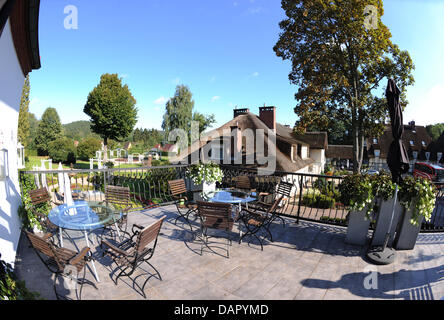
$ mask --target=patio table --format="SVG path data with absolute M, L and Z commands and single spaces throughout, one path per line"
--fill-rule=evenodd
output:
M 114 223 L 116 226 L 117 232 L 120 238 L 119 229 L 116 224 L 116 221 L 121 217 L 121 213 L 117 211 L 113 208 L 97 202 L 78 200 L 72 205 L 63 204 L 53 208 L 50 212 L 48 217 L 51 222 L 59 227 L 60 246 L 63 247 L 63 242 L 62 233 L 63 229 L 79 231 L 83 232 L 87 246 L 90 247 L 88 232 L 103 228 Z M 92 264 L 97 281 L 100 282 L 93 259 Z

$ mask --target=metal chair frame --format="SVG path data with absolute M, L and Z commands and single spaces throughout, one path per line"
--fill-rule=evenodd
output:
M 268 209 L 264 212 L 262 212 L 258 209 L 249 209 L 243 208 L 240 214 L 239 218 L 247 230 L 239 239 L 239 245 L 245 237 L 251 235 L 255 237 L 259 242 L 261 246 L 261 250 L 263 251 L 263 242 L 257 234 L 260 230 L 264 229 L 268 234 L 272 243 L 273 241 L 272 234 L 270 230 L 270 225 L 276 217 L 277 213 L 276 214 L 277 208 L 284 196 L 279 196 Z
M 227 236 L 227 258 L 229 258 L 229 247 L 232 243 L 231 239 L 228 234 L 232 229 L 235 221 L 237 221 L 238 215 L 238 210 L 236 215 L 233 219 L 232 214 L 232 204 L 209 202 L 201 201 L 197 201 L 198 211 L 198 215 L 200 219 L 201 223 L 201 234 L 202 238 L 201 247 L 201 254 L 202 256 L 204 246 L 216 253 L 215 251 L 210 248 L 208 239 L 216 236 L 208 236 L 208 230 L 211 229 L 221 230 L 225 232 Z
M 290 199 L 291 195 L 291 191 L 294 186 L 293 184 L 285 181 L 280 181 L 277 188 L 276 192 L 272 193 L 274 194 L 274 198 L 275 200 L 280 196 L 282 196 L 282 199 L 286 198 Z M 268 203 L 261 201 L 257 201 L 252 204 L 253 209 L 257 209 L 265 211 L 269 209 L 270 209 L 274 202 L 272 203 Z M 273 220 L 278 219 L 282 220 L 283 227 L 285 227 L 285 222 L 284 218 L 280 216 L 276 213 L 273 218 Z M 261 195 L 263 196 L 270 195 L 269 193 L 262 193 Z M 276 207 L 276 211 L 278 210 Z
M 73 275 L 65 271 L 66 266 L 70 265 L 76 268 L 77 274 L 75 277 L 76 281 L 80 284 L 80 293 L 77 287 L 75 288 L 77 299 L 81 300 L 81 297 L 83 286 L 86 283 L 96 287 L 93 283 L 85 278 L 86 272 L 86 264 L 92 259 L 88 254 L 90 247 L 85 247 L 79 252 L 64 248 L 57 247 L 51 240 L 52 234 L 46 234 L 41 237 L 26 230 L 23 230 L 28 240 L 39 258 L 49 271 L 55 274 L 55 277 L 53 287 L 56 297 L 59 301 L 60 297 L 56 289 L 56 281 L 59 276 L 72 278 Z M 83 277 L 79 279 L 78 275 L 83 269 Z
M 110 185 L 105 186 L 105 202 L 106 206 L 112 205 L 117 206 L 119 211 L 123 214 L 119 220 L 115 221 L 120 231 L 127 235 L 127 236 L 131 236 L 127 231 L 128 218 L 128 214 L 132 209 L 130 191 L 129 187 L 118 186 Z M 111 227 L 106 227 L 106 229 L 111 229 Z
M 154 254 L 157 245 L 158 239 L 162 224 L 166 216 L 162 216 L 162 217 L 150 225 L 146 227 L 134 224 L 132 228 L 132 236 L 128 239 L 116 245 L 111 244 L 106 240 L 102 241 L 101 246 L 105 245 L 108 249 L 104 249 L 103 256 L 108 255 L 111 257 L 121 271 L 117 276 L 114 283 L 117 285 L 119 277 L 126 276 L 130 277 L 139 266 L 144 262 L 153 268 L 156 272 L 160 280 L 162 280 L 160 273 L 149 261 Z M 150 275 L 145 281 L 142 287 L 140 287 L 143 297 L 146 298 L 144 290 L 146 284 L 151 277 Z M 136 284 L 134 278 L 132 283 Z
M 174 224 L 177 224 L 177 219 L 183 218 L 189 225 L 192 232 L 193 230 L 192 226 L 189 220 L 189 216 L 192 212 L 194 215 L 197 211 L 197 207 L 195 201 L 189 201 L 186 195 L 188 191 L 186 187 L 184 179 L 177 179 L 168 181 L 170 196 L 174 199 L 174 203 L 179 214 L 179 216 L 175 218 Z M 184 214 L 181 210 L 182 209 L 181 204 L 181 200 L 184 200 L 184 205 L 187 210 Z

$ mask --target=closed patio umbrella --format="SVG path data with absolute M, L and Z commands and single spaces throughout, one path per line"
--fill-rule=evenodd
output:
M 393 138 L 393 142 L 391 143 L 387 157 L 387 163 L 391 172 L 392 180 L 396 185 L 392 213 L 390 222 L 383 246 L 378 248 L 370 248 L 370 249 L 367 255 L 372 262 L 379 264 L 388 264 L 393 262 L 395 257 L 395 249 L 387 247 L 394 216 L 394 212 L 398 193 L 398 186 L 402 181 L 402 174 L 408 173 L 409 167 L 409 161 L 406 149 L 402 141 L 402 137 L 404 130 L 403 123 L 402 108 L 400 104 L 400 91 L 393 79 L 389 79 L 386 90 L 386 95 L 391 124 Z
M 58 175 L 58 182 L 59 192 L 60 196 L 64 195 L 64 187 L 65 189 L 64 182 L 64 177 L 63 172 L 59 172 Z M 63 170 L 63 168 L 61 163 L 59 163 L 58 170 Z

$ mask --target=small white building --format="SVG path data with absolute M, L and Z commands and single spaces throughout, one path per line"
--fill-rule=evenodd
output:
M 21 224 L 17 212 L 19 206 L 21 202 L 20 189 L 18 179 L 18 148 L 17 133 L 19 109 L 22 89 L 26 75 L 34 69 L 40 69 L 40 61 L 38 35 L 39 0 L 0 0 L 0 128 L 0 174 L 0 247 L 1 259 L 8 263 L 14 264 L 20 233 Z

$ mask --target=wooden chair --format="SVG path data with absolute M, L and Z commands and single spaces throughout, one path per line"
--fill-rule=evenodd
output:
M 117 266 L 121 271 L 115 279 L 115 283 L 117 286 L 118 279 L 122 276 L 126 276 L 130 277 L 137 268 L 144 262 L 145 262 L 155 270 L 160 280 L 162 280 L 161 276 L 157 269 L 148 262 L 152 257 L 155 251 L 157 245 L 158 237 L 162 224 L 166 216 L 161 217 L 161 218 L 145 228 L 141 226 L 134 224 L 132 228 L 132 236 L 128 239 L 118 244 L 114 245 L 106 240 L 103 240 L 101 246 L 105 248 L 103 255 L 109 255 L 117 265 Z M 144 291 L 145 286 L 150 277 L 148 277 L 141 288 L 142 296 L 146 298 Z
M 261 250 L 263 250 L 263 243 L 261 239 L 257 235 L 258 232 L 263 229 L 267 232 L 270 237 L 270 241 L 273 241 L 271 232 L 269 228 L 271 223 L 275 218 L 277 213 L 276 213 L 278 206 L 283 198 L 283 196 L 279 196 L 267 210 L 264 213 L 257 209 L 248 209 L 244 208 L 240 214 L 239 218 L 243 223 L 247 230 L 239 239 L 239 244 L 241 243 L 243 238 L 250 235 L 254 236 L 255 238 L 259 240 L 261 246 Z
M 29 194 L 31 202 L 31 205 L 28 209 L 32 211 L 32 212 L 36 217 L 38 221 L 43 229 L 43 233 L 50 234 L 55 238 L 57 238 L 57 234 L 59 231 L 59 227 L 52 223 L 48 218 L 47 214 L 38 211 L 38 208 L 46 204 L 51 209 L 51 203 L 56 204 L 52 199 L 46 188 L 39 188 L 41 189 L 30 190 Z M 68 233 L 64 229 L 63 233 L 71 239 Z
M 178 219 L 183 218 L 189 225 L 192 232 L 193 230 L 192 226 L 189 220 L 189 214 L 197 212 L 197 206 L 195 202 L 188 200 L 187 195 L 188 191 L 186 187 L 184 179 L 178 179 L 176 180 L 172 180 L 168 181 L 169 188 L 170 194 L 173 199 L 177 209 L 179 216 L 175 219 L 174 223 L 176 224 Z
M 55 274 L 54 285 L 54 289 L 57 299 L 60 299 L 56 289 L 56 281 L 58 276 L 61 276 L 69 280 L 75 280 L 80 286 L 80 294 L 77 289 L 77 285 L 75 287 L 77 297 L 80 301 L 83 287 L 83 284 L 87 283 L 95 286 L 93 283 L 85 279 L 86 266 L 87 262 L 91 261 L 91 258 L 88 254 L 90 247 L 84 247 L 79 253 L 72 250 L 55 246 L 49 239 L 51 238 L 52 234 L 46 234 L 41 237 L 26 230 L 23 230 L 28 239 L 41 261 L 42 261 L 49 271 Z M 83 269 L 83 278 L 79 279 L 78 275 Z M 75 271 L 75 275 L 71 274 Z
M 105 186 L 105 200 L 106 206 L 113 206 L 116 210 L 121 212 L 121 218 L 116 221 L 117 227 L 118 225 L 119 230 L 128 235 L 130 234 L 127 231 L 128 213 L 131 211 L 132 207 L 130 195 L 130 191 L 129 187 L 116 186 L 110 185 Z
M 254 192 L 257 190 L 253 189 L 251 184 L 250 177 L 246 175 L 242 175 L 234 178 L 235 184 L 235 188 L 243 191 Z
M 257 210 L 258 209 L 264 211 L 266 211 L 271 208 L 277 198 L 282 197 L 282 201 L 280 202 L 288 201 L 291 197 L 291 192 L 294 185 L 291 183 L 283 181 L 280 181 L 276 191 L 274 194 L 261 192 L 260 196 L 267 196 L 272 195 L 274 196 L 274 200 L 270 203 L 262 201 L 258 201 L 254 202 L 251 206 L 252 208 Z M 273 219 L 273 220 L 278 219 L 282 221 L 284 228 L 285 226 L 285 221 L 282 217 L 277 214 L 276 213 Z
M 229 245 L 231 245 L 231 240 L 227 233 L 232 230 L 234 223 L 237 219 L 237 215 L 233 219 L 232 214 L 232 204 L 197 201 L 198 215 L 201 221 L 202 242 L 201 249 L 201 256 L 203 251 L 203 246 L 207 247 L 214 252 L 209 246 L 208 238 L 210 238 L 208 235 L 208 230 L 213 229 L 225 231 L 227 235 L 227 258 L 229 258 Z

